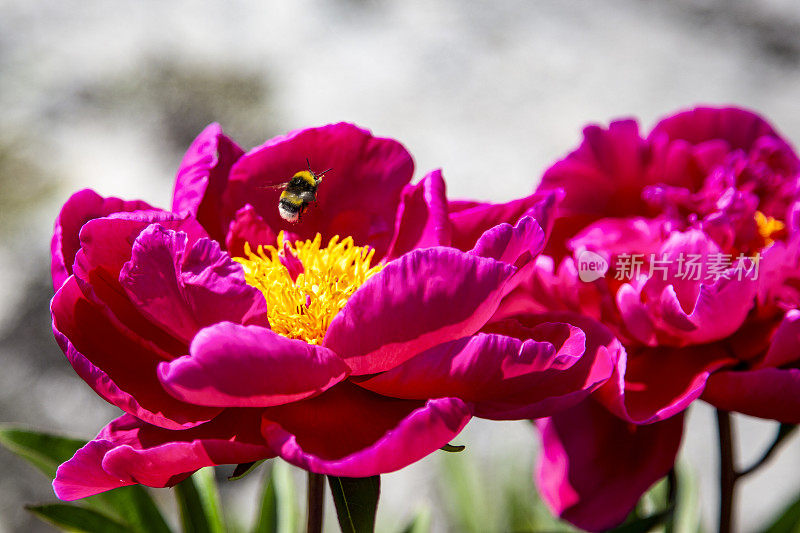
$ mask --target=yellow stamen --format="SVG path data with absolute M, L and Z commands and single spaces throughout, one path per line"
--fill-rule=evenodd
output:
M 765 242 L 765 246 L 768 246 L 774 242 L 774 236 L 785 228 L 785 224 L 781 221 L 765 215 L 760 211 L 755 211 L 755 220 L 757 227 L 759 233 Z
M 300 339 L 312 344 L 321 344 L 332 319 L 344 306 L 351 295 L 370 277 L 382 269 L 382 264 L 370 267 L 375 250 L 356 246 L 350 236 L 340 242 L 338 235 L 333 237 L 325 248 L 321 248 L 321 235 L 317 234 L 313 240 L 296 241 L 293 245 L 289 242 L 286 251 L 295 256 L 302 264 L 304 271 L 293 281 L 291 273 L 281 261 L 281 257 L 284 253 L 284 235 L 282 231 L 278 237 L 277 247 L 259 245 L 256 253 L 245 243 L 245 257 L 232 258 L 243 265 L 246 281 L 264 294 L 268 305 L 268 315 L 271 327 L 275 332 L 290 338 Z

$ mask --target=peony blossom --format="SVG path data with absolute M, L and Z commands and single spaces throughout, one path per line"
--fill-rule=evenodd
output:
M 579 326 L 517 313 L 496 314 L 543 249 L 555 194 L 536 195 L 510 204 L 448 203 L 441 171 L 434 171 L 412 185 L 413 161 L 402 145 L 345 123 L 292 132 L 245 153 L 215 125 L 209 126 L 191 146 L 178 171 L 172 207 L 169 211 L 82 191 L 69 198 L 57 219 L 52 243 L 54 294 L 51 307 L 55 337 L 76 372 L 102 397 L 125 412 L 59 468 L 54 485 L 57 496 L 68 501 L 132 483 L 170 487 L 205 465 L 244 463 L 276 456 L 312 472 L 355 477 L 375 475 L 399 469 L 448 444 L 473 416 L 495 419 L 541 418 L 579 402 L 611 376 L 620 356 L 620 347 L 589 342 Z M 319 187 L 317 200 L 295 225 L 278 215 L 279 185 L 308 164 L 316 169 L 331 168 Z
M 720 408 L 790 423 L 800 423 L 800 340 L 798 226 L 800 163 L 793 149 L 763 118 L 737 108 L 699 108 L 675 114 L 659 122 L 645 138 L 634 120 L 613 121 L 608 128 L 587 126 L 581 146 L 547 170 L 537 192 L 563 191 L 550 238 L 533 274 L 511 294 L 515 309 L 546 314 L 554 311 L 579 314 L 586 320 L 598 321 L 625 346 L 626 357 L 621 357 L 614 376 L 586 402 L 539 422 L 545 450 L 538 467 L 537 482 L 549 506 L 564 518 L 585 529 L 601 530 L 621 523 L 645 490 L 671 468 L 681 440 L 683 410 L 699 397 Z M 607 271 L 589 282 L 581 281 L 582 260 L 599 257 L 606 261 Z

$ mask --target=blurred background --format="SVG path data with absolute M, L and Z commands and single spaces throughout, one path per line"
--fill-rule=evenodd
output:
M 790 139 L 800 143 L 800 4 L 792 0 L 573 1 L 331 0 L 192 2 L 68 0 L 48 1 L 0 0 L 0 420 L 90 438 L 117 413 L 75 375 L 53 340 L 49 324 L 49 240 L 57 210 L 72 192 L 88 186 L 105 195 L 144 199 L 154 205 L 169 207 L 174 174 L 184 149 L 208 122 L 217 121 L 245 148 L 292 129 L 345 119 L 402 141 L 416 158 L 417 178 L 432 168 L 443 167 L 451 197 L 504 201 L 529 193 L 548 164 L 578 144 L 582 125 L 625 116 L 638 116 L 646 129 L 665 113 L 699 103 L 728 103 L 751 107 L 765 115 Z M 458 440 L 468 448 L 457 458 L 475 466 L 474 479 L 485 487 L 528 482 L 539 442 L 528 423 L 485 424 L 474 420 Z M 461 531 L 444 517 L 449 488 L 442 480 L 451 458 L 440 452 L 399 473 L 385 476 L 377 528 L 393 532 L 419 509 L 430 508 L 434 531 Z M 739 521 L 743 531 L 755 531 L 800 491 L 800 442 L 796 437 L 759 473 L 741 483 Z M 46 479 L 6 451 L 0 449 L 0 533 L 53 530 L 25 514 L 22 504 L 55 500 Z M 713 529 L 716 511 L 716 430 L 712 411 L 705 405 L 693 406 L 681 455 L 699 481 L 699 507 L 707 529 Z M 741 465 L 758 456 L 775 430 L 769 423 L 737 416 Z M 227 507 L 246 524 L 255 504 L 258 478 L 222 485 Z

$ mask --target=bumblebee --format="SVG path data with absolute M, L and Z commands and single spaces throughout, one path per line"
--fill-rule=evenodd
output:
M 302 214 L 310 203 L 316 201 L 316 193 L 324 175 L 331 170 L 331 168 L 319 173 L 315 173 L 311 168 L 310 163 L 307 158 L 308 169 L 295 173 L 293 177 L 287 182 L 270 187 L 283 189 L 279 199 L 278 208 L 280 216 L 287 221 L 293 223 L 297 222 Z

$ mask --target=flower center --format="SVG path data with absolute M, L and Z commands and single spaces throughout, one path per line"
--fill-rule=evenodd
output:
M 785 224 L 781 221 L 765 215 L 760 211 L 756 211 L 755 216 L 755 220 L 759 234 L 764 240 L 765 246 L 768 246 L 773 243 L 775 239 L 774 237 L 785 229 Z
M 245 257 L 232 258 L 243 266 L 247 283 L 259 289 L 264 295 L 268 305 L 268 316 L 272 330 L 286 337 L 303 340 L 311 344 L 320 345 L 333 318 L 345 305 L 349 297 L 370 277 L 382 269 L 382 264 L 369 266 L 376 250 L 355 246 L 350 236 L 339 242 L 339 236 L 334 236 L 325 248 L 321 248 L 321 234 L 317 234 L 313 240 L 297 241 L 293 244 L 286 242 L 282 231 L 278 237 L 277 247 L 259 245 L 255 253 L 249 245 L 245 243 Z

